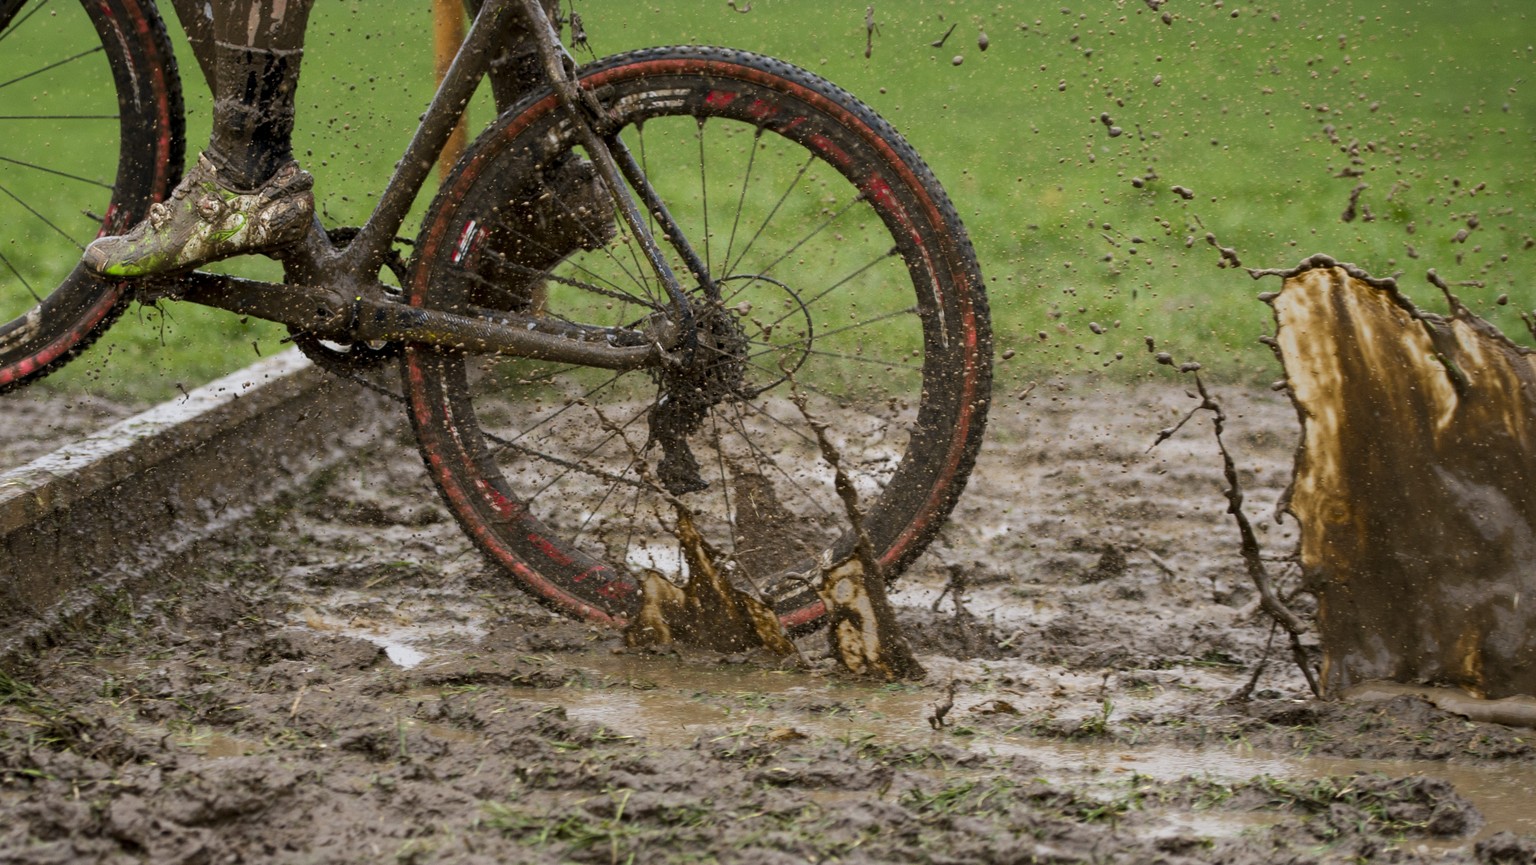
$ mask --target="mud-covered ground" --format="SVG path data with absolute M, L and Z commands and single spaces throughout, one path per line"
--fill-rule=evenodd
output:
M 1149 453 L 1151 442 L 1192 404 L 1176 383 L 1130 390 L 1051 382 L 998 399 L 988 448 L 945 538 L 899 583 L 898 610 L 929 674 L 920 684 L 854 682 L 831 666 L 821 634 L 804 637 L 799 666 L 753 657 L 625 652 L 615 634 L 552 618 L 484 566 L 438 503 L 403 432 L 265 511 L 175 573 L 165 594 L 123 600 L 105 628 L 73 636 L 0 681 L 0 862 L 1198 862 L 1421 861 L 1536 862 L 1536 732 L 1469 722 L 1410 697 L 1368 705 L 1317 703 L 1254 603 L 1237 550 L 1208 421 L 1201 418 Z M 1288 404 L 1273 394 L 1217 391 L 1232 418 L 1228 439 L 1282 588 L 1295 588 L 1285 562 L 1296 531 L 1266 518 L 1286 481 L 1297 423 Z M 945 587 L 962 580 L 963 614 Z
M 49 453 L 67 443 L 132 415 L 149 406 L 116 402 L 87 394 L 55 395 L 36 389 L 0 395 L 0 472 L 16 467 Z

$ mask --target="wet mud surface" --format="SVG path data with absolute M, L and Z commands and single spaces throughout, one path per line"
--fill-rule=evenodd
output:
M 105 628 L 75 635 L 0 679 L 0 862 L 1077 862 L 1536 862 L 1536 731 L 1473 723 L 1412 697 L 1360 705 L 1316 702 L 1253 600 L 1221 490 L 1220 461 L 1203 418 L 1148 453 L 1154 438 L 1192 406 L 1180 385 L 1167 381 L 1130 390 L 1045 381 L 1022 397 L 1000 395 L 984 456 L 945 536 L 898 584 L 892 598 L 929 678 L 896 686 L 850 679 L 828 660 L 824 633 L 800 638 L 802 659 L 625 649 L 618 634 L 554 618 L 485 567 L 439 504 L 403 431 L 264 511 L 174 575 L 163 594 L 123 600 Z M 1298 424 L 1282 396 L 1217 390 L 1230 418 L 1227 437 L 1282 590 L 1294 589 L 1295 525 L 1265 518 L 1287 483 Z
M 69 442 L 131 416 L 150 406 L 116 402 L 85 394 L 55 395 L 36 389 L 0 395 L 0 472 L 17 467 L 49 453 Z

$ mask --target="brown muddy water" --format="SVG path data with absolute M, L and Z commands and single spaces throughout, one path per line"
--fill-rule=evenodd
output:
M 0 683 L 0 862 L 709 862 L 1357 862 L 1536 862 L 1536 732 L 1468 721 L 1410 697 L 1362 705 L 1315 702 L 1252 601 L 1221 492 L 1219 461 L 1203 419 L 1149 453 L 1148 445 L 1190 405 L 1176 386 L 1094 390 L 1077 382 L 1050 382 L 999 404 L 983 459 L 945 537 L 900 582 L 892 599 L 929 675 L 924 682 L 887 685 L 848 679 L 827 658 L 823 634 L 800 638 L 802 660 L 625 650 L 616 634 L 553 618 L 484 566 L 437 503 L 403 432 L 381 438 L 376 448 L 259 514 L 170 576 L 166 593 L 123 600 L 104 628 L 70 636 Z M 1290 405 L 1270 393 L 1219 392 L 1256 523 L 1282 494 L 1297 426 Z M 1292 552 L 1296 527 L 1263 520 L 1266 551 L 1278 560 Z M 956 573 L 967 580 L 964 616 L 942 592 Z M 1286 590 L 1296 578 L 1274 561 Z

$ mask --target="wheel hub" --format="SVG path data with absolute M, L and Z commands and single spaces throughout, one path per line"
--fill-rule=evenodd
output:
M 663 455 L 657 466 L 658 479 L 669 493 L 680 495 L 708 488 L 686 439 L 698 430 L 709 410 L 727 400 L 749 400 L 789 379 L 809 355 L 812 336 L 810 316 L 799 296 L 784 283 L 761 276 L 736 276 L 718 282 L 723 299 L 698 307 L 693 341 L 657 370 L 659 395 L 649 414 L 651 443 L 660 445 Z M 772 380 L 756 385 L 749 382 L 749 367 L 768 370 Z M 749 361 L 754 354 L 762 354 L 766 363 Z

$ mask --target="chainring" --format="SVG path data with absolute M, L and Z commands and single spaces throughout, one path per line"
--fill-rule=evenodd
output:
M 325 339 L 314 334 L 289 327 L 289 340 L 295 345 L 317 366 L 336 375 L 347 376 L 368 371 L 401 357 L 404 346 L 400 341 L 354 343 Z M 402 285 L 407 282 L 408 266 L 397 250 L 391 249 L 384 264 Z M 327 236 L 333 245 L 344 246 L 359 234 L 360 228 L 347 226 L 328 229 Z

